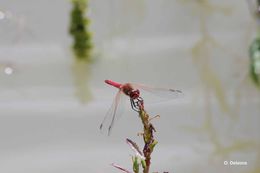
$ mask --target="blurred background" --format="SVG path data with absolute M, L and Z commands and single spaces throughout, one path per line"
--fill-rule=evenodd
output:
M 151 170 L 155 172 L 218 173 L 260 173 L 260 93 L 259 86 L 251 80 L 249 72 L 250 67 L 249 46 L 257 34 L 258 27 L 257 20 L 252 14 L 254 8 L 248 8 L 248 1 L 240 0 L 89 0 L 86 15 L 89 20 L 88 29 L 91 34 L 92 52 L 90 61 L 80 62 L 73 54 L 71 48 L 73 40 L 69 32 L 72 1 L 66 0 L 0 0 L 0 172 L 11 173 L 54 173 L 89 172 L 98 173 L 119 172 L 109 164 L 117 163 L 131 170 L 131 151 L 125 142 L 125 138 L 131 138 L 142 147 L 142 137 L 136 135 L 143 129 L 136 113 L 130 109 L 130 103 L 126 102 L 125 110 L 110 136 L 100 133 L 99 126 L 111 105 L 117 90 L 105 84 L 103 80 L 108 79 L 124 83 L 129 82 L 142 83 L 146 85 L 179 89 L 184 92 L 184 97 L 172 100 L 164 100 L 142 92 L 147 111 L 151 116 L 159 114 L 160 118 L 152 121 L 156 129 L 155 137 L 159 142 L 153 153 Z M 247 162 L 246 166 L 224 165 L 224 161 L 236 161 Z

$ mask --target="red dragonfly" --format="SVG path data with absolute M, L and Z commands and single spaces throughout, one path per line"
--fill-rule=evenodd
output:
M 176 98 L 182 95 L 183 95 L 182 91 L 173 89 L 159 88 L 152 87 L 140 84 L 128 83 L 122 84 L 109 80 L 105 80 L 105 84 L 106 83 L 110 85 L 119 89 L 119 90 L 116 95 L 112 105 L 111 107 L 104 118 L 100 126 L 100 130 L 103 130 L 106 125 L 108 128 L 108 135 L 109 135 L 111 131 L 115 121 L 117 117 L 119 104 L 121 100 L 122 95 L 124 95 L 129 96 L 132 109 L 138 112 L 140 108 L 143 104 L 143 100 L 141 96 L 140 95 L 140 90 L 144 90 L 159 96 L 161 97 L 172 98 Z

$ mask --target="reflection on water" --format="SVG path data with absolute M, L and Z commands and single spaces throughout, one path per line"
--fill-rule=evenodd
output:
M 218 76 L 216 72 L 213 71 L 213 69 L 210 64 L 211 64 L 210 60 L 211 54 L 210 49 L 215 48 L 218 44 L 214 39 L 214 38 L 210 36 L 207 30 L 207 18 L 209 14 L 209 12 L 212 12 L 212 9 L 219 10 L 221 10 L 221 12 L 225 12 L 219 7 L 215 7 L 207 1 L 203 0 L 205 1 L 199 1 L 200 8 L 202 14 L 199 16 L 201 31 L 202 36 L 200 40 L 196 43 L 192 49 L 192 53 L 194 62 L 197 66 L 201 77 L 208 89 L 213 90 L 214 93 L 217 98 L 222 109 L 222 110 L 227 112 L 229 111 L 229 107 L 225 97 L 225 91 Z
M 20 42 L 24 39 L 32 38 L 35 39 L 34 35 L 31 29 L 28 24 L 27 16 L 13 12 L 14 11 L 0 9 L 0 22 L 1 26 L 0 31 L 1 37 L 0 44 L 2 40 L 4 44 L 8 43 L 12 44 Z
M 117 36 L 126 34 L 126 33 L 135 28 L 144 20 L 147 5 L 145 4 L 145 0 L 122 0 L 124 1 L 118 0 L 111 0 L 110 4 L 111 12 L 110 28 L 111 28 L 110 35 L 111 38 Z M 124 20 L 120 19 L 121 16 L 124 16 Z
M 5 17 L 5 13 L 4 12 L 0 10 L 0 20 L 3 20 Z
M 232 8 L 231 7 L 227 7 L 222 5 L 213 4 L 208 0 L 179 0 L 180 2 L 185 3 L 195 3 L 196 5 L 196 6 L 193 10 L 197 12 L 199 12 L 201 10 L 207 15 L 209 15 L 216 12 L 217 10 L 217 12 L 221 12 L 226 15 L 231 13 L 232 12 Z
M 204 83 L 207 87 L 207 89 L 211 91 L 213 90 L 213 92 L 217 98 L 221 107 L 223 111 L 227 112 L 229 111 L 229 107 L 225 96 L 225 91 L 222 84 L 221 85 L 221 81 L 217 75 L 217 73 L 213 71 L 213 69 L 210 65 L 209 59 L 210 55 L 209 49 L 210 43 L 212 47 L 212 39 L 208 35 L 204 35 L 204 37 L 193 47 L 192 51 L 193 59 L 198 68 L 199 72 L 200 75 Z
M 204 84 L 205 104 L 205 116 L 204 123 L 202 123 L 201 127 L 196 128 L 194 127 L 185 127 L 184 130 L 201 135 L 205 133 L 208 137 L 214 148 L 210 156 L 209 162 L 214 162 L 214 160 L 218 158 L 218 160 L 232 159 L 234 157 L 234 153 L 243 155 L 244 153 L 246 156 L 248 151 L 252 151 L 257 152 L 258 158 L 253 157 L 255 161 L 255 164 L 251 163 L 256 167 L 250 172 L 258 172 L 259 168 L 259 145 L 257 139 L 252 139 L 250 140 L 238 137 L 230 139 L 225 139 L 224 135 L 221 132 L 223 127 L 216 126 L 215 116 L 220 120 L 229 124 L 224 133 L 231 136 L 235 134 L 230 133 L 234 131 L 235 125 L 239 118 L 240 110 L 240 90 L 236 92 L 235 96 L 235 101 L 233 105 L 234 108 L 232 110 L 227 100 L 224 84 L 223 85 L 221 79 L 211 65 L 212 58 L 212 50 L 217 48 L 225 52 L 229 52 L 221 46 L 209 33 L 207 29 L 207 16 L 215 12 L 221 12 L 225 14 L 230 14 L 231 8 L 216 6 L 212 5 L 206 0 L 201 1 L 196 1 L 199 5 L 199 17 L 202 37 L 194 46 L 192 49 L 193 63 L 197 66 L 199 74 Z M 215 115 L 214 104 L 212 101 L 212 93 L 216 97 L 223 113 L 227 113 L 230 117 L 223 117 L 220 115 Z M 186 2 L 189 0 L 182 0 Z
M 76 89 L 75 94 L 78 98 L 81 103 L 86 103 L 90 101 L 91 101 L 92 97 L 88 82 L 90 78 L 90 65 L 88 61 L 80 60 L 82 59 L 75 58 L 72 66 L 72 70 L 74 78 L 75 86 Z
M 12 65 L 9 63 L 1 63 L 0 61 L 0 69 L 1 73 L 4 73 L 6 75 L 12 75 L 14 73 L 14 69 Z

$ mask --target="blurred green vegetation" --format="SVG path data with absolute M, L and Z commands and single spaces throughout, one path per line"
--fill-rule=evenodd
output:
M 71 2 L 73 6 L 70 16 L 70 34 L 72 35 L 73 39 L 73 51 L 75 55 L 78 59 L 86 60 L 89 61 L 91 57 L 91 52 L 93 47 L 91 39 L 91 35 L 89 31 L 89 26 L 90 20 L 86 17 L 86 13 L 88 9 L 88 0 L 72 0 Z
M 251 78 L 255 84 L 259 87 L 260 87 L 260 37 L 259 37 L 255 39 L 252 43 L 249 49 L 250 59 L 250 74 Z

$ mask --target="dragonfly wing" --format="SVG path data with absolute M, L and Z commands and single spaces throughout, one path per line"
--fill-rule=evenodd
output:
M 180 90 L 174 89 L 162 88 L 156 87 L 152 87 L 141 84 L 132 84 L 133 87 L 139 89 L 146 91 L 154 95 L 162 98 L 173 99 L 183 97 L 183 92 Z
M 100 126 L 100 130 L 103 132 L 104 130 L 108 130 L 108 134 L 109 136 L 116 120 L 120 118 L 124 109 L 122 108 L 125 106 L 123 106 L 125 102 L 124 96 L 123 92 L 120 90 L 119 90 L 116 95 L 110 108 L 106 114 Z

